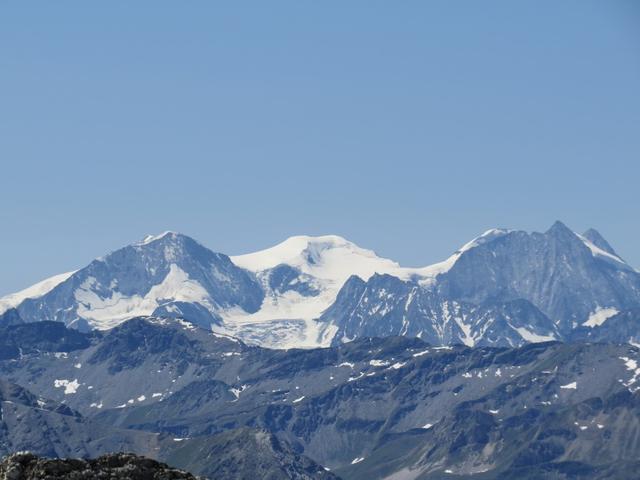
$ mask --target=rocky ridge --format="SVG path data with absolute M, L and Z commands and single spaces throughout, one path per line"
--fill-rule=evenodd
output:
M 27 452 L 22 452 L 7 456 L 0 463 L 0 477 L 5 480 L 149 480 L 196 480 L 200 478 L 181 470 L 171 468 L 167 465 L 148 458 L 138 456 L 133 454 L 119 453 L 104 455 L 95 459 L 88 460 L 78 459 L 53 459 L 43 458 Z

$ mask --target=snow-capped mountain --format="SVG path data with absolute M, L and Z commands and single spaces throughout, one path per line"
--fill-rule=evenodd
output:
M 248 312 L 241 308 L 230 309 L 222 315 L 228 328 L 235 334 L 247 340 L 263 344 L 310 347 L 331 343 L 332 329 L 324 329 L 322 324 L 316 321 L 335 300 L 339 291 L 349 277 L 355 275 L 365 280 L 377 273 L 386 273 L 406 279 L 415 274 L 414 270 L 400 267 L 396 262 L 379 257 L 372 251 L 361 248 L 339 236 L 328 235 L 319 237 L 299 236 L 292 237 L 271 248 L 254 253 L 230 257 L 235 264 L 252 272 L 260 283 L 265 294 L 261 308 L 255 312 Z
M 212 252 L 189 237 L 171 232 L 147 238 L 142 242 L 125 247 L 96 260 L 65 278 L 60 276 L 62 281 L 40 296 L 27 298 L 16 306 L 21 318 L 28 322 L 47 320 L 59 321 L 81 329 L 91 328 L 106 329 L 113 327 L 132 317 L 154 313 L 159 316 L 184 317 L 197 324 L 209 326 L 220 322 L 219 311 L 237 306 L 249 312 L 256 311 L 262 302 L 263 294 L 261 288 L 250 273 L 234 265 L 226 255 Z
M 0 313 L 14 307 L 22 321 L 56 320 L 80 329 L 109 329 L 134 316 L 145 315 L 183 318 L 220 333 L 236 336 L 249 343 L 278 348 L 324 346 L 361 337 L 398 335 L 417 336 L 434 344 L 496 345 L 515 346 L 523 343 L 570 339 L 575 330 L 598 328 L 598 332 L 611 332 L 601 327 L 611 316 L 640 308 L 640 274 L 627 264 L 595 229 L 578 235 L 558 221 L 545 233 L 492 229 L 464 245 L 443 262 L 420 268 L 406 268 L 337 236 L 295 236 L 267 250 L 231 257 L 211 251 L 185 235 L 170 232 L 150 237 L 95 260 L 84 269 L 54 277 L 23 291 L 0 300 Z M 625 330 L 633 329 L 634 322 L 625 316 Z M 629 337 L 640 338 L 640 330 Z
M 336 330 L 334 341 L 348 341 L 361 336 L 400 335 L 418 336 L 432 343 L 445 344 L 459 342 L 469 345 L 517 345 L 528 342 L 569 339 L 575 328 L 598 326 L 620 311 L 636 308 L 640 305 L 640 274 L 623 261 L 598 233 L 591 230 L 579 236 L 560 222 L 556 222 L 546 233 L 530 233 L 519 231 L 489 231 L 454 254 L 434 281 L 405 281 L 389 276 L 376 276 L 365 282 L 355 278 L 349 280 L 333 306 L 324 313 L 321 319 L 327 327 Z

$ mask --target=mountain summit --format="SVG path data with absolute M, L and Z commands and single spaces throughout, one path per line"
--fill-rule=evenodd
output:
M 188 236 L 168 232 L 162 235 L 147 238 L 141 242 L 127 246 L 95 260 L 86 267 L 73 273 L 41 296 L 26 299 L 18 305 L 18 310 L 24 321 L 55 320 L 82 329 L 92 328 L 107 329 L 135 316 L 153 314 L 167 316 L 185 316 L 195 323 L 209 326 L 221 322 L 217 312 L 223 309 L 238 306 L 248 311 L 257 311 L 262 301 L 263 293 L 252 275 L 232 263 L 228 256 L 210 251 Z

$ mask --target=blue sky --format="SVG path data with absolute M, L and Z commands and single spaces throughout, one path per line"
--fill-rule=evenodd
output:
M 189 234 L 214 250 L 235 254 L 267 247 L 293 234 L 339 234 L 406 265 L 425 265 L 442 259 L 466 241 L 492 226 L 544 231 L 558 218 L 579 232 L 595 226 L 631 264 L 640 268 L 640 161 L 640 5 L 633 1 L 401 1 L 162 2 L 156 1 L 44 2 L 0 1 L 0 221 L 2 225 L 0 295 L 17 290 L 50 275 L 84 266 L 93 258 L 150 234 L 170 229 Z

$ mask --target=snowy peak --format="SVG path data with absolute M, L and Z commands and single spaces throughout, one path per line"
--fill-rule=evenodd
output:
M 568 245 L 583 245 L 587 247 L 594 258 L 603 262 L 618 264 L 615 266 L 627 269 L 632 269 L 622 258 L 618 256 L 608 242 L 594 229 L 589 229 L 585 234 L 581 235 L 573 231 L 560 221 L 556 221 L 550 229 L 545 234 L 548 238 L 556 242 L 564 242 Z
M 134 249 L 142 255 L 152 257 L 156 255 L 160 252 L 166 261 L 176 261 L 180 262 L 195 259 L 200 262 L 206 263 L 218 259 L 228 259 L 229 257 L 222 253 L 213 252 L 190 236 L 169 230 L 158 235 L 146 235 L 142 241 L 126 246 L 108 255 L 110 256 L 130 249 Z
M 562 222 L 558 220 L 556 220 L 551 227 L 547 230 L 546 234 L 552 236 L 560 237 L 565 236 L 571 236 L 575 235 L 573 231 Z
M 378 256 L 374 251 L 362 248 L 342 237 L 334 235 L 316 236 L 294 236 L 273 247 L 253 253 L 230 257 L 234 264 L 253 272 L 262 272 L 284 264 L 297 269 L 302 273 L 310 275 L 316 278 L 342 284 L 351 276 L 355 275 L 366 281 L 375 274 L 387 274 L 403 279 L 420 279 L 424 284 L 431 283 L 437 275 L 447 272 L 464 253 L 508 234 L 510 230 L 498 229 L 491 229 L 464 245 L 445 261 L 424 267 L 413 268 L 400 266 L 397 262 Z
M 281 348 L 298 347 L 326 346 L 331 340 L 331 335 L 324 335 L 319 329 L 320 325 L 316 320 L 336 299 L 337 294 L 349 277 L 356 276 L 366 280 L 378 273 L 390 273 L 397 276 L 406 276 L 407 272 L 395 262 L 377 256 L 373 251 L 364 249 L 339 236 L 326 235 L 322 236 L 294 236 L 273 247 L 253 253 L 230 257 L 234 264 L 253 273 L 261 284 L 264 294 L 263 303 L 256 312 L 238 309 L 231 309 L 222 315 L 225 324 L 231 332 L 248 342 Z
M 191 237 L 180 233 L 167 231 L 159 235 L 146 235 L 142 241 L 125 247 L 110 254 L 110 256 L 126 249 L 133 248 L 141 252 L 149 252 L 149 254 L 160 249 L 164 249 L 166 258 L 173 258 L 177 259 L 194 255 L 201 256 L 211 257 L 212 255 L 217 257 L 226 256 L 223 254 L 212 252 Z
M 208 250 L 190 237 L 172 232 L 167 232 L 161 235 L 146 237 L 144 241 L 124 247 L 95 260 L 86 267 L 74 273 L 49 291 L 35 298 L 28 299 L 18 305 L 19 314 L 27 321 L 55 320 L 84 329 L 88 328 L 109 329 L 132 317 L 156 314 L 160 315 L 189 317 L 193 322 L 208 327 L 220 321 L 217 311 L 227 308 L 238 307 L 247 311 L 255 311 L 261 304 L 263 295 L 259 285 L 250 274 L 234 265 L 228 256 Z
M 399 273 L 401 267 L 395 262 L 377 256 L 373 251 L 364 249 L 337 235 L 325 235 L 323 236 L 294 236 L 273 247 L 253 253 L 230 257 L 234 264 L 253 272 L 260 272 L 285 264 L 297 269 L 301 272 L 322 280 L 326 280 L 342 284 L 350 275 L 356 275 L 366 280 L 375 273 Z
M 301 235 L 290 237 L 275 246 L 255 252 L 231 257 L 232 261 L 237 265 L 252 271 L 261 271 L 276 267 L 281 264 L 286 264 L 298 267 L 312 263 L 316 263 L 318 259 L 310 258 L 307 253 L 311 250 L 325 250 L 345 245 L 350 247 L 354 244 L 341 237 L 332 235 L 318 236 L 310 236 Z
M 500 229 L 495 228 L 488 230 L 478 237 L 469 242 L 454 253 L 459 255 L 476 247 L 486 244 L 490 242 L 506 235 L 511 232 L 510 230 Z
M 185 236 L 172 231 L 166 231 L 158 235 L 154 235 L 148 234 L 139 242 L 136 245 L 140 246 L 149 244 L 158 240 L 165 239 L 163 238 L 170 237 L 172 240 L 179 236 Z

